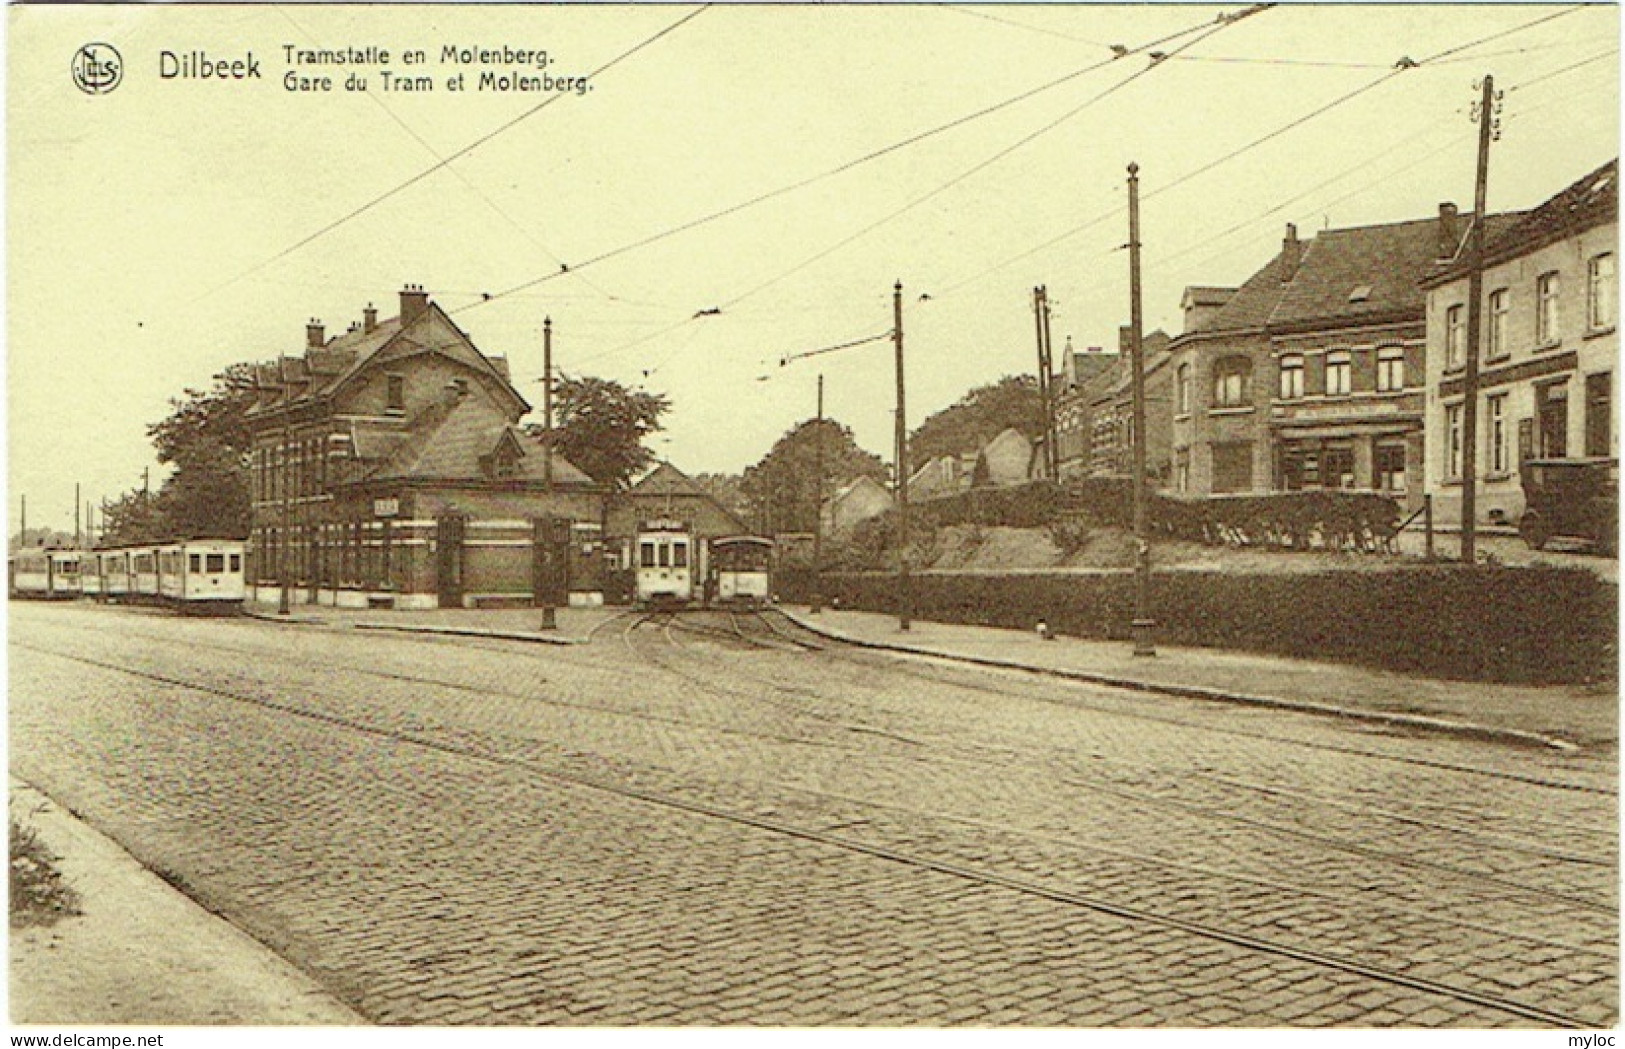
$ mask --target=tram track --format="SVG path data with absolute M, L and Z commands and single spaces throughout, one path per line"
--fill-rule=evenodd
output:
M 1393 863 L 1402 867 L 1427 870 L 1472 883 L 1492 884 L 1510 892 L 1530 895 L 1616 916 L 1619 909 L 1584 897 L 1431 860 L 1352 843 L 1287 824 L 1232 813 L 1201 804 L 1125 788 L 1104 776 L 1074 774 L 1070 781 L 1077 788 L 1111 795 L 1147 808 L 1148 818 L 1155 810 L 1179 812 L 1200 819 L 1238 825 L 1272 835 L 1308 842 L 1325 850 Z M 985 774 L 990 767 L 986 759 L 960 757 L 946 752 L 921 753 L 927 742 L 921 739 L 808 711 L 799 699 L 775 700 L 758 691 L 718 686 L 714 674 L 693 673 L 631 641 L 642 625 L 656 624 L 672 650 L 697 658 L 672 636 L 674 631 L 733 637 L 733 632 L 679 625 L 676 612 L 652 612 L 627 616 L 621 635 L 631 654 L 712 695 L 753 705 L 765 702 L 784 715 L 854 735 L 883 738 L 907 745 L 911 750 L 894 755 L 894 760 L 965 766 Z M 822 747 L 841 746 L 840 736 L 820 740 L 804 731 L 792 734 L 694 720 L 687 716 L 664 716 L 614 705 L 502 691 L 487 685 L 478 686 L 339 663 L 327 663 L 333 669 L 408 684 L 421 684 L 482 696 L 497 694 L 522 701 L 625 717 L 654 724 L 702 730 L 784 744 Z M 1497 847 L 1561 861 L 1606 867 L 1614 865 L 1606 858 L 1555 853 L 1543 847 L 1498 839 Z M 757 681 L 793 697 L 798 693 L 769 678 L 741 673 L 741 677 Z M 1426 821 L 1412 820 L 1429 830 L 1462 834 L 1461 829 Z M 200 646 L 245 655 L 243 648 L 201 641 Z
M 1343 973 L 1425 995 L 1434 996 L 1557 1028 L 1595 1026 L 1585 1018 L 1500 995 L 1397 971 L 1325 951 L 1127 906 L 1088 892 L 1077 892 L 1009 875 L 732 808 L 551 767 L 532 760 L 489 753 L 408 730 L 375 726 L 329 712 L 313 710 L 215 685 L 19 642 L 11 642 L 29 651 L 169 687 L 207 695 L 371 737 L 407 744 L 469 761 L 517 770 L 558 785 L 590 790 L 811 844 L 877 859 L 913 869 L 1114 917 L 1132 925 L 1155 927 L 1257 953 Z

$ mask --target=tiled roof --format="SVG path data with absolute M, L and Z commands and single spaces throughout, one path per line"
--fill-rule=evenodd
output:
M 1325 231 L 1315 237 L 1270 317 L 1270 325 L 1289 326 L 1311 321 L 1383 316 L 1401 312 L 1422 316 L 1426 297 L 1417 282 L 1435 268 L 1439 250 L 1439 219 L 1434 219 Z
M 1510 217 L 1517 220 L 1498 227 L 1494 222 L 1487 226 L 1486 265 L 1492 265 L 1528 253 L 1546 245 L 1618 219 L 1618 158 L 1591 172 L 1531 211 Z M 1458 264 L 1435 275 L 1434 282 L 1457 278 L 1469 272 L 1466 264 Z
M 1198 334 L 1205 335 L 1262 328 L 1267 323 L 1284 291 L 1280 276 L 1283 261 L 1280 253 L 1244 283 L 1203 327 Z M 1305 256 L 1313 252 L 1313 242 L 1301 246 Z
M 400 441 L 387 460 L 368 476 L 368 480 L 457 480 L 484 481 L 490 479 L 483 459 L 495 452 L 510 435 L 521 453 L 509 480 L 540 481 L 546 478 L 546 458 L 539 442 L 508 422 L 498 410 L 481 398 L 449 396 L 433 403 L 409 423 L 409 436 Z M 552 477 L 555 484 L 569 487 L 593 485 L 590 478 L 556 451 L 552 457 Z

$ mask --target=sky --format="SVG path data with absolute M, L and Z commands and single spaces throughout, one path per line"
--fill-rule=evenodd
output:
M 1618 153 L 1618 8 L 1611 6 L 1284 5 L 1222 22 L 1245 5 L 929 5 L 911 6 L 13 6 L 8 8 L 7 317 L 9 527 L 27 495 L 30 527 L 73 528 L 74 483 L 93 501 L 163 478 L 145 429 L 229 363 L 300 353 L 310 318 L 339 334 L 371 303 L 393 317 L 403 284 L 421 284 L 487 354 L 507 356 L 519 391 L 539 407 L 542 319 L 552 318 L 559 371 L 602 376 L 666 395 L 673 407 L 651 448 L 689 473 L 743 470 L 814 409 L 817 376 L 825 375 L 827 411 L 889 459 L 895 402 L 892 348 L 887 339 L 783 363 L 787 357 L 891 331 L 893 283 L 902 282 L 910 428 L 975 387 L 1035 368 L 1032 287 L 1048 286 L 1056 347 L 1112 346 L 1129 315 L 1126 166 L 1140 166 L 1145 326 L 1178 333 L 1184 286 L 1239 284 L 1274 255 L 1289 221 L 1306 237 L 1323 229 L 1428 217 L 1444 201 L 1473 206 L 1475 81 L 1489 73 L 1504 96 L 1488 185 L 1492 210 L 1532 207 Z M 91 42 L 116 47 L 124 67 L 115 89 L 88 95 L 73 83 L 75 55 Z M 258 79 L 164 77 L 165 54 L 257 63 Z M 480 73 L 587 77 L 587 92 L 480 91 Z M 346 67 L 290 65 L 286 49 L 388 48 L 390 62 Z M 547 51 L 548 66 L 443 62 L 444 47 Z M 288 91 L 287 72 L 334 78 L 332 91 Z M 385 90 L 382 72 L 431 78 L 429 91 Z M 351 72 L 367 78 L 367 91 L 343 90 Z

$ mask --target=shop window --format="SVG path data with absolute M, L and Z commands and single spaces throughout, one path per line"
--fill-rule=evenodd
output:
M 1322 451 L 1322 486 L 1330 488 L 1353 488 L 1355 484 L 1354 454 L 1352 446 L 1347 444 L 1327 444 Z

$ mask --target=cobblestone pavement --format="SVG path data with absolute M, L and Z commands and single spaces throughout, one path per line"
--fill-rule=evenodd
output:
M 561 648 L 170 617 L 124 610 L 13 604 L 11 624 L 12 770 L 66 803 L 147 862 L 305 969 L 367 1017 L 386 1023 L 1235 1025 L 1606 1026 L 1618 1019 L 1617 783 L 1613 750 L 1572 755 L 1350 727 L 1326 719 L 1134 694 L 832 647 L 813 652 L 744 617 L 627 617 L 598 631 L 591 645 Z

